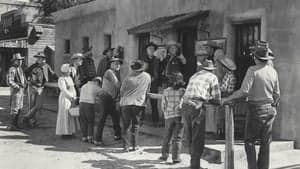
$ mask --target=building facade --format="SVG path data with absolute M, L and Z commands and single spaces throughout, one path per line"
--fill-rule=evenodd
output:
M 6 73 L 11 63 L 10 61 L 13 54 L 17 52 L 26 58 L 25 59 L 24 68 L 30 65 L 35 62 L 34 57 L 33 57 L 37 52 L 44 51 L 48 57 L 47 62 L 52 66 L 54 65 L 55 33 L 55 26 L 53 25 L 36 23 L 35 20 L 37 14 L 40 7 L 37 5 L 30 3 L 15 1 L 8 2 L 0 1 L 1 22 L 0 23 L 0 66 L 1 70 L 0 72 L 1 76 L 0 83 L 1 87 L 6 85 Z
M 253 44 L 255 40 L 264 40 L 269 42 L 271 48 L 275 54 L 274 66 L 278 70 L 282 96 L 278 112 L 277 119 L 274 125 L 274 137 L 277 139 L 287 139 L 296 141 L 296 146 L 300 148 L 300 126 L 298 122 L 300 119 L 300 105 L 298 101 L 300 97 L 300 92 L 297 87 L 300 83 L 299 73 L 300 36 L 300 14 L 297 9 L 300 7 L 300 2 L 296 0 L 285 1 L 283 0 L 274 1 L 264 0 L 226 0 L 222 1 L 218 0 L 169 0 L 165 1 L 159 0 L 98 0 L 63 10 L 55 13 L 56 21 L 56 52 L 55 65 L 59 65 L 68 61 L 68 57 L 73 53 L 81 51 L 83 44 L 88 42 L 93 48 L 96 64 L 101 59 L 103 50 L 110 44 L 114 47 L 119 45 L 124 47 L 125 65 L 122 72 L 123 78 L 129 70 L 128 63 L 142 54 L 141 50 L 146 42 L 153 41 L 159 44 L 164 44 L 169 40 L 175 40 L 183 43 L 183 52 L 188 61 L 189 67 L 187 70 L 189 76 L 195 71 L 196 59 L 194 49 L 195 41 L 200 40 L 226 38 L 226 55 L 234 59 L 238 67 L 237 75 L 240 82 L 246 70 L 252 63 L 247 54 L 249 46 Z M 56 71 L 59 66 L 55 67 Z

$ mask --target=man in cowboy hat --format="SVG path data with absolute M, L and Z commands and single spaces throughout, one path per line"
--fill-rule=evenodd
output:
M 108 48 L 104 50 L 102 54 L 103 54 L 103 58 L 100 61 L 98 65 L 97 72 L 97 76 L 102 77 L 103 77 L 105 72 L 110 68 L 110 59 L 112 58 L 113 54 L 114 48 Z
M 206 60 L 199 66 L 203 69 L 194 74 L 190 79 L 185 92 L 183 99 L 182 107 L 185 126 L 186 137 L 186 141 L 188 146 L 191 157 L 190 165 L 191 169 L 200 169 L 200 159 L 204 150 L 205 138 L 205 120 L 206 110 L 204 104 L 210 101 L 213 101 L 217 103 L 221 101 L 221 95 L 217 76 L 212 72 L 216 68 L 211 60 Z
M 155 43 L 151 42 L 150 43 L 146 45 L 145 50 L 146 48 L 146 55 L 142 56 L 141 60 L 145 62 L 145 71 L 150 74 L 152 82 L 150 92 L 155 93 L 159 92 L 158 91 L 158 88 L 160 84 L 160 68 L 159 70 L 160 60 L 156 57 L 154 56 L 154 52 L 156 51 L 158 47 Z M 159 125 L 157 124 L 159 120 L 159 114 L 157 104 L 157 100 L 153 99 L 150 100 L 151 104 L 152 116 L 152 120 L 155 126 Z
M 76 91 L 77 92 L 77 96 L 78 98 L 80 94 L 79 91 L 81 84 L 79 71 L 79 67 L 82 65 L 84 56 L 82 56 L 84 55 L 80 53 L 76 53 L 72 55 L 71 59 L 70 70 L 71 74 L 70 75 L 72 78 L 74 82 Z
M 151 77 L 147 72 L 144 72 L 145 68 L 144 67 L 144 62 L 140 60 L 136 60 L 131 63 L 130 68 L 131 68 L 131 72 L 122 83 L 122 86 L 120 91 L 121 97 L 120 105 L 122 110 L 123 129 L 122 131 L 123 143 L 123 147 L 125 152 L 130 151 L 134 151 L 138 149 L 138 143 L 139 131 L 138 129 L 142 123 L 143 114 L 145 110 L 146 100 L 146 94 L 150 91 Z M 130 144 L 132 147 L 132 149 L 129 149 Z M 130 128 L 131 125 L 131 130 Z
M 81 86 L 83 85 L 94 78 L 95 76 L 96 78 L 96 69 L 93 57 L 92 48 L 93 47 L 88 47 L 90 48 L 84 48 L 83 51 L 83 56 L 84 56 L 82 65 L 79 68 L 80 76 Z
M 118 76 L 121 66 L 123 62 L 121 59 L 117 58 L 111 58 L 110 63 L 110 67 L 105 73 L 103 77 L 102 89 L 106 91 L 108 93 L 109 97 L 107 97 L 105 108 L 106 112 L 105 110 L 103 117 L 100 121 L 101 126 L 99 128 L 100 135 L 102 136 L 103 129 L 106 121 L 107 115 L 111 115 L 113 123 L 114 133 L 114 139 L 116 140 L 120 140 L 121 138 L 120 116 L 120 113 L 118 109 L 117 105 L 119 105 L 120 97 L 120 92 L 121 82 Z
M 218 44 L 218 43 L 212 40 L 210 40 L 205 44 L 203 45 L 207 47 L 208 57 L 209 58 L 207 59 L 214 60 L 214 56 L 215 52 L 217 49 L 221 49 L 221 48 Z
M 247 114 L 245 134 L 245 150 L 247 155 L 248 167 L 250 169 L 269 169 L 270 146 L 272 135 L 272 125 L 276 115 L 276 111 L 275 107 L 279 104 L 280 93 L 278 75 L 276 71 L 273 67 L 268 64 L 268 61 L 274 59 L 274 55 L 270 52 L 269 48 L 265 46 L 257 45 L 258 46 L 251 47 L 250 50 L 256 65 L 249 67 L 240 89 L 227 98 L 223 99 L 221 103 L 226 103 L 239 98 L 247 98 L 249 106 L 249 114 Z M 255 142 L 260 140 L 260 148 L 257 161 L 256 159 Z
M 18 119 L 20 114 L 23 107 L 24 87 L 25 89 L 26 81 L 25 74 L 23 73 L 22 64 L 24 57 L 22 57 L 20 53 L 16 53 L 15 55 L 14 53 L 12 60 L 10 60 L 14 63 L 12 65 L 9 69 L 7 76 L 7 83 L 10 87 L 11 96 L 10 97 L 10 113 L 12 117 L 10 126 L 7 128 L 10 130 L 16 130 L 20 129 L 20 128 L 18 124 Z
M 39 52 L 33 56 L 37 59 L 35 63 L 25 70 L 25 73 L 27 78 L 29 82 L 29 85 L 30 105 L 31 103 L 29 112 L 24 115 L 24 119 L 23 122 L 29 126 L 33 127 L 37 125 L 36 120 L 36 113 L 42 109 L 43 101 L 43 97 L 42 97 L 44 86 L 45 83 L 49 81 L 52 76 L 54 80 L 58 78 L 56 74 L 46 62 L 45 64 L 46 58 L 46 57 L 43 52 Z
M 235 88 L 237 79 L 236 78 L 234 74 L 235 69 L 236 71 L 236 67 L 235 63 L 229 58 L 227 57 L 223 57 L 219 59 L 216 60 L 220 63 L 221 67 L 223 73 L 224 71 L 224 75 L 221 81 L 220 88 L 222 95 L 222 97 L 227 96 L 228 96 L 233 93 L 233 92 Z
M 186 66 L 186 59 L 180 52 L 181 44 L 176 42 L 177 41 L 168 41 L 167 46 L 167 57 L 163 60 L 163 64 L 161 64 L 163 67 L 164 73 L 163 73 L 165 77 L 171 76 L 174 72 L 181 72 L 184 76 L 185 74 L 183 69 L 184 67 L 185 64 Z

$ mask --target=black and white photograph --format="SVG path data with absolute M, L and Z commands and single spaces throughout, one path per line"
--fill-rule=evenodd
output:
M 300 58 L 300 0 L 0 0 L 0 169 L 300 169 Z

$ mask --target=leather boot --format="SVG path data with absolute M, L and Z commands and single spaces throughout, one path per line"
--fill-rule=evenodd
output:
M 8 130 L 13 131 L 18 131 L 17 122 L 17 116 L 18 115 L 14 114 L 12 115 L 11 116 L 11 123 L 9 127 L 8 126 Z

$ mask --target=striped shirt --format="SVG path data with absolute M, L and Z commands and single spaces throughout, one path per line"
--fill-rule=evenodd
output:
M 181 100 L 182 97 L 184 93 L 184 88 L 181 88 L 177 90 L 175 90 L 171 87 L 168 87 L 170 88 L 166 88 L 163 92 L 162 107 L 162 109 L 164 113 L 164 118 L 167 119 L 175 117 L 181 117 L 181 113 L 180 112 L 179 107 Z
M 219 100 L 221 99 L 221 95 L 219 86 L 218 79 L 215 74 L 205 70 L 202 70 L 202 71 L 195 73 L 190 79 L 185 93 L 183 97 L 183 101 L 186 102 L 193 104 L 196 108 L 200 108 L 202 105 L 203 101 L 215 100 Z

